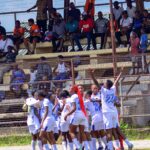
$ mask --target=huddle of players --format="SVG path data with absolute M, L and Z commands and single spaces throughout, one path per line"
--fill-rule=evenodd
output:
M 99 86 L 97 81 L 94 76 L 93 72 L 91 70 L 91 76 L 95 84 L 91 85 L 91 90 L 87 91 L 84 95 L 84 90 L 81 85 L 75 86 L 70 87 L 69 92 L 64 90 L 60 93 L 56 95 L 52 94 L 47 97 L 42 91 L 34 93 L 33 97 L 27 99 L 26 103 L 28 106 L 28 117 L 27 122 L 29 130 L 32 135 L 32 140 L 31 144 L 32 146 L 32 150 L 36 150 L 35 149 L 36 140 L 40 150 L 50 150 L 49 146 L 47 142 L 51 145 L 51 150 L 58 150 L 56 142 L 61 132 L 62 140 L 62 144 L 63 150 L 72 150 L 75 148 L 78 150 L 83 148 L 83 146 L 85 150 L 113 150 L 115 147 L 115 150 L 121 150 L 119 139 L 121 137 L 125 142 L 128 146 L 128 150 L 132 150 L 133 146 L 124 135 L 119 128 L 118 113 L 117 109 L 120 105 L 119 101 L 116 96 L 116 92 L 115 85 L 119 77 L 119 75 L 114 84 L 108 79 L 104 85 Z

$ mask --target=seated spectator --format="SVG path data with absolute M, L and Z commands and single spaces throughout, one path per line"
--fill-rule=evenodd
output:
M 40 59 L 41 63 L 38 64 L 37 67 L 36 81 L 40 81 L 44 78 L 42 77 L 46 75 L 50 81 L 52 78 L 52 70 L 50 65 L 46 62 L 46 58 L 45 57 L 41 57 Z
M 52 39 L 52 32 L 50 28 L 50 26 L 48 26 L 48 31 L 45 32 L 45 36 L 44 41 L 51 41 Z
M 123 44 L 121 38 L 122 35 L 126 35 L 127 39 L 127 42 L 129 45 L 130 33 L 132 29 L 132 25 L 133 21 L 132 18 L 128 17 L 127 11 L 124 11 L 122 14 L 122 19 L 120 21 L 120 31 L 118 32 L 116 32 L 116 38 L 118 42 L 118 45 L 119 43 L 120 47 L 124 47 L 125 46 L 121 44 Z
M 133 66 L 133 74 L 136 74 L 135 69 L 136 67 L 137 69 L 137 75 L 139 73 L 140 63 L 140 57 L 136 55 L 140 54 L 139 53 L 140 39 L 139 39 L 137 34 L 135 32 L 131 32 L 130 39 L 130 44 L 131 48 L 130 55 L 131 53 L 131 58 Z M 137 64 L 137 68 L 136 66 Z
M 14 47 L 14 45 L 12 39 L 8 38 L 6 35 L 6 33 L 2 33 L 1 35 L 0 44 L 0 57 L 1 61 L 3 58 L 4 60 L 9 51 L 9 47 L 7 46 L 11 46 Z
M 35 49 L 36 47 L 36 43 L 40 41 L 41 37 L 41 35 L 38 25 L 35 24 L 33 19 L 29 19 L 28 22 L 29 26 L 31 27 L 30 30 L 30 38 L 28 38 L 24 39 L 24 43 L 26 48 L 29 52 L 29 53 L 34 54 Z M 33 48 L 31 51 L 29 48 L 29 42 L 33 43 Z
M 120 25 L 120 20 L 122 15 L 123 9 L 123 8 L 119 6 L 119 2 L 117 1 L 115 1 L 114 4 L 113 13 L 115 17 L 116 21 L 117 19 L 118 25 L 119 27 Z
M 61 55 L 59 55 L 58 58 L 58 63 L 56 67 L 54 68 L 53 73 L 54 73 L 56 77 L 54 77 L 54 80 L 64 80 L 69 78 L 68 75 L 68 70 L 69 66 L 64 62 L 64 57 Z
M 144 10 L 143 13 L 143 27 L 145 28 L 146 32 L 146 33 L 150 33 L 150 13 L 149 15 L 148 10 Z
M 103 18 L 103 13 L 102 12 L 98 12 L 98 18 L 95 22 L 95 33 L 96 37 L 101 37 L 101 45 L 100 49 L 102 49 L 104 45 L 104 41 L 107 30 L 107 28 L 108 20 L 105 18 Z
M 52 30 L 53 34 L 52 37 L 53 51 L 56 52 L 61 52 L 63 50 L 63 46 L 65 37 L 65 31 L 66 33 L 65 26 L 66 26 L 64 21 L 58 17 L 55 19 L 55 21 L 53 27 L 53 32 Z M 57 43 L 56 45 L 56 41 L 58 41 Z
M 8 53 L 6 55 L 6 60 L 4 60 L 8 63 L 15 62 L 17 54 L 17 53 L 13 46 L 8 46 Z
M 79 36 L 78 21 L 73 19 L 73 17 L 69 16 L 68 21 L 66 24 L 66 30 L 69 36 L 70 41 L 71 39 L 72 50 L 70 51 L 75 51 L 74 48 L 74 41 L 78 47 L 78 51 L 79 51 L 83 50 L 79 40 L 80 40 L 79 37 Z
M 136 11 L 135 14 L 135 16 L 133 20 L 133 29 L 137 34 L 140 38 L 141 31 L 140 33 L 142 26 L 143 22 L 143 18 L 140 13 L 140 11 Z
M 13 34 L 14 42 L 16 46 L 16 49 L 18 52 L 20 44 L 23 43 L 24 30 L 25 29 L 20 26 L 20 22 L 18 19 L 15 23 L 15 26 Z
M 130 0 L 126 0 L 127 4 L 127 9 L 126 9 L 128 13 L 128 16 L 132 18 L 134 18 L 135 17 L 136 7 L 132 6 L 132 1 Z
M 18 67 L 18 65 L 15 65 L 12 72 L 11 83 L 11 88 L 10 86 L 11 89 L 15 94 L 17 98 L 21 96 L 22 92 L 22 86 L 25 80 L 25 74 L 23 70 Z
M 79 23 L 81 15 L 81 14 L 80 10 L 76 8 L 74 3 L 72 1 L 69 6 L 70 10 L 68 12 L 68 17 L 72 17 L 74 21 L 75 20 L 78 21 Z
M 1 22 L 0 25 L 0 41 L 2 39 L 2 35 L 6 35 L 6 30 L 2 25 L 1 27 Z
M 91 40 L 94 48 L 95 49 L 97 49 L 96 44 L 95 35 L 94 37 L 93 31 L 94 27 L 94 23 L 93 19 L 89 17 L 86 13 L 87 12 L 83 12 L 82 16 L 82 20 L 80 20 L 79 24 L 79 28 L 81 31 L 81 38 L 82 38 L 86 37 L 87 39 L 87 50 L 90 50 L 90 46 L 91 42 Z

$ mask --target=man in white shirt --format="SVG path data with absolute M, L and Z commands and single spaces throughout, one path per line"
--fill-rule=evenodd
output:
M 123 11 L 121 20 L 120 21 L 120 31 L 118 32 L 116 32 L 116 38 L 118 42 L 118 43 L 120 46 L 121 47 L 122 47 L 122 43 L 121 38 L 122 35 L 126 35 L 127 39 L 127 43 L 129 43 L 130 35 L 132 29 L 133 19 L 129 17 L 128 18 L 128 14 L 127 11 Z
M 129 17 L 134 18 L 135 16 L 136 7 L 132 6 L 132 1 L 131 0 L 127 0 L 127 9 L 128 15 Z
M 119 21 L 120 21 L 123 10 L 123 8 L 119 6 L 119 2 L 117 1 L 115 1 L 114 4 L 113 13 L 115 17 L 115 20 L 117 20 L 119 26 Z
M 0 39 L 0 58 L 4 57 L 8 52 L 8 46 L 10 46 L 14 47 L 13 41 L 9 38 L 8 39 L 6 35 L 2 35 L 2 37 L 1 35 L 2 39 Z

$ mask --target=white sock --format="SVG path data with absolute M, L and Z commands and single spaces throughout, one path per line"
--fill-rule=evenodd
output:
M 32 150 L 35 150 L 36 141 L 32 140 L 31 143 Z
M 66 141 L 62 141 L 63 150 L 67 150 L 67 142 Z
M 43 150 L 42 145 L 42 143 L 40 139 L 39 141 L 38 139 L 37 144 L 39 148 L 39 150 Z
M 107 146 L 107 147 L 109 150 L 113 150 L 113 142 L 112 141 L 108 141 Z
M 96 138 L 92 138 L 92 140 L 93 150 L 96 150 Z
M 113 144 L 114 142 L 114 148 L 118 149 L 119 147 L 120 149 L 120 144 L 119 140 L 114 140 Z
M 44 144 L 43 146 L 45 150 L 50 150 L 50 149 L 48 144 Z
M 73 143 L 69 143 L 69 149 L 72 150 L 73 150 Z
M 89 143 L 89 149 L 92 150 L 93 150 L 93 144 L 91 140 L 87 142 Z
M 80 145 L 76 138 L 74 138 L 73 141 L 74 144 L 77 149 L 81 148 L 80 147 Z
M 98 138 L 99 147 L 103 147 L 101 142 L 101 138 Z
M 89 150 L 89 146 L 88 141 L 83 141 L 84 145 L 84 149 L 87 150 Z
M 132 145 L 128 139 L 125 139 L 125 143 L 129 146 L 131 146 Z
M 107 145 L 107 137 L 105 136 L 101 138 L 101 139 L 105 146 Z
M 57 150 L 57 147 L 55 143 L 53 146 L 52 144 L 52 150 Z

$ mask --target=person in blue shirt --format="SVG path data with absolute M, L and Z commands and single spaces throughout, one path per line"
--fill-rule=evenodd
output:
M 68 22 L 66 24 L 66 30 L 69 36 L 69 40 L 71 41 L 72 50 L 70 51 L 75 51 L 74 48 L 74 41 L 78 47 L 78 51 L 82 50 L 82 47 L 79 40 L 80 40 L 79 36 L 79 32 L 78 28 L 79 22 L 76 20 L 71 16 L 68 17 Z
M 144 28 L 142 28 L 141 31 L 140 43 L 140 47 L 139 52 L 142 53 L 146 53 L 147 51 L 148 41 L 148 37 Z M 142 64 L 143 72 L 148 73 L 149 73 L 149 71 L 147 67 L 145 66 L 147 66 L 146 55 L 142 55 Z

